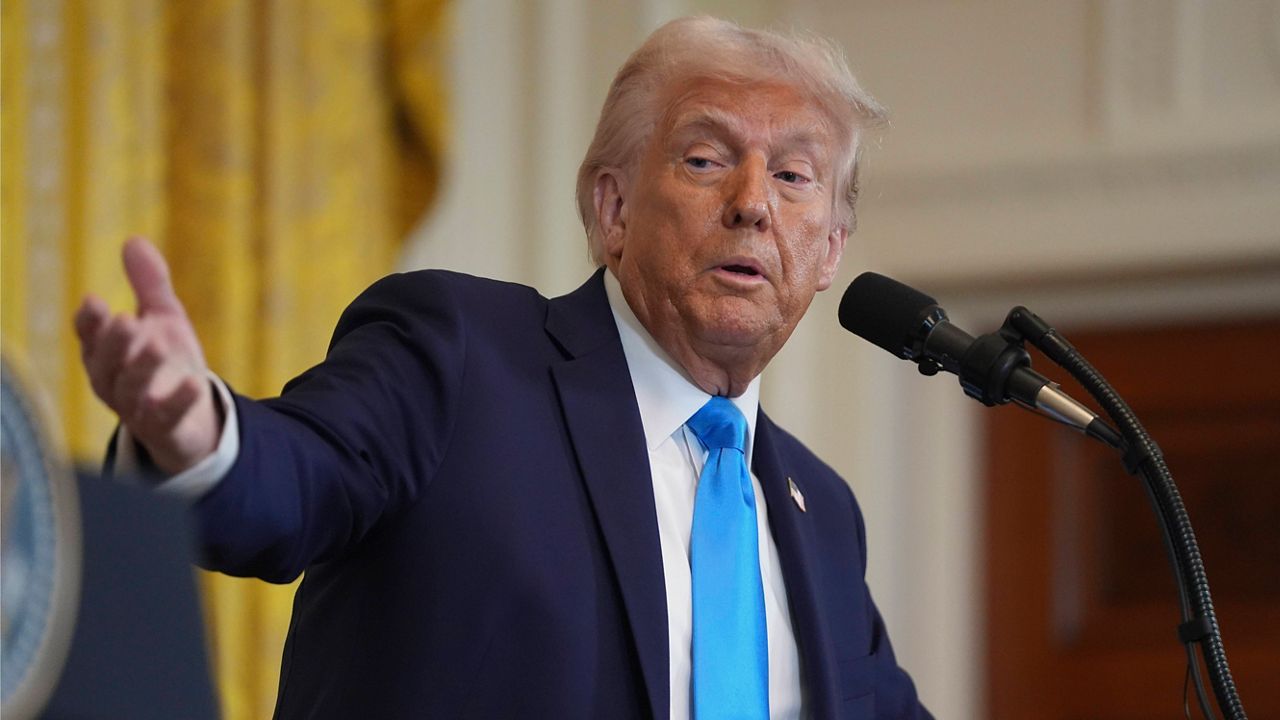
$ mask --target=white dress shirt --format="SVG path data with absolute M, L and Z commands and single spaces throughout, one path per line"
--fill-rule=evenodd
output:
M 604 274 L 606 291 L 618 329 L 639 408 L 652 475 L 667 598 L 670 674 L 671 720 L 688 720 L 691 716 L 691 648 L 692 614 L 690 556 L 690 537 L 698 478 L 708 453 L 685 423 L 712 397 L 691 382 L 639 322 L 622 295 L 620 285 L 610 271 Z M 771 719 L 800 718 L 802 701 L 797 650 L 778 553 L 769 528 L 768 513 L 759 480 L 752 471 L 751 475 L 756 507 L 761 577 L 764 591 L 768 647 L 769 703 Z M 741 396 L 731 399 L 747 419 L 746 459 L 750 468 L 759 403 L 759 381 L 756 377 Z
M 690 541 L 696 486 L 708 453 L 685 422 L 712 397 L 691 383 L 635 317 L 611 271 L 604 274 L 607 297 L 617 325 L 640 412 L 652 477 L 667 598 L 671 720 L 688 720 L 691 716 L 691 640 L 692 622 Z M 751 473 L 756 508 L 761 577 L 763 585 L 767 628 L 770 718 L 785 720 L 801 717 L 802 699 L 797 650 L 778 553 L 769 529 L 768 512 L 758 477 Z M 211 374 L 226 416 L 216 451 L 195 466 L 161 483 L 156 489 L 195 501 L 213 488 L 231 468 L 238 455 L 238 417 L 225 383 Z M 741 396 L 731 399 L 747 420 L 746 460 L 750 468 L 759 403 L 759 376 Z M 117 438 L 117 468 L 122 475 L 138 468 L 133 442 L 122 425 Z

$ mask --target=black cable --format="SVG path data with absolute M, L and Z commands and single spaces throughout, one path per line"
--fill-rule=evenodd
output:
M 1179 591 L 1183 623 L 1179 628 L 1179 638 L 1186 648 L 1200 706 L 1206 717 L 1212 719 L 1194 651 L 1195 644 L 1200 643 L 1218 706 L 1228 720 L 1247 720 L 1229 669 L 1201 555 L 1185 507 L 1160 450 L 1127 404 L 1093 366 L 1045 322 L 1024 308 L 1015 308 L 1007 320 L 1024 338 L 1065 369 L 1094 397 L 1116 424 L 1126 441 L 1125 464 L 1131 474 L 1140 474 L 1153 502 L 1169 550 Z
M 1187 671 L 1193 683 L 1197 700 L 1201 713 L 1206 720 L 1216 720 L 1216 717 L 1208 703 L 1208 697 L 1205 691 L 1202 673 L 1198 662 L 1195 656 L 1195 648 L 1193 643 L 1189 643 L 1184 646 L 1187 656 Z M 1184 682 L 1184 705 L 1186 701 L 1186 691 Z
M 1184 683 L 1182 692 L 1184 716 L 1185 720 L 1191 720 L 1189 698 L 1190 682 L 1192 667 L 1189 659 L 1184 676 Z
M 1163 546 L 1174 575 L 1175 587 L 1178 592 L 1180 619 L 1184 625 L 1192 616 L 1193 611 L 1187 582 L 1178 556 L 1170 529 L 1170 522 L 1165 518 L 1153 484 L 1144 477 L 1143 486 L 1150 504 L 1158 516 L 1158 526 Z M 1194 680 L 1197 701 L 1203 718 L 1207 720 L 1215 720 L 1215 716 L 1210 710 L 1202 676 L 1199 666 L 1195 660 L 1193 643 L 1183 642 L 1184 648 L 1187 655 L 1187 673 L 1190 679 Z M 1186 701 L 1186 686 L 1184 682 L 1184 705 Z M 1123 451 L 1127 457 L 1129 453 L 1127 449 Z

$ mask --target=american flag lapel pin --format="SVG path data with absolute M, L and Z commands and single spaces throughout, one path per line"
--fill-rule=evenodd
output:
M 790 477 L 787 478 L 790 495 L 793 500 L 801 512 L 807 512 L 804 496 L 800 491 L 794 480 Z

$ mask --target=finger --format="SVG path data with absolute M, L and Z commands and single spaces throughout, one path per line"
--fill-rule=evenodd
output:
M 149 406 L 152 411 L 152 416 L 159 425 L 167 428 L 176 425 L 190 410 L 199 401 L 207 379 L 201 376 L 187 375 L 167 396 L 149 401 Z
M 123 419 L 132 419 L 139 407 L 145 406 L 147 397 L 165 392 L 160 370 L 165 360 L 165 355 L 154 338 L 141 340 L 136 350 L 127 352 L 119 372 L 113 380 L 112 396 L 116 403 L 116 409 Z
M 148 241 L 140 237 L 129 238 L 125 244 L 122 253 L 125 270 L 137 301 L 137 309 L 140 316 L 148 312 L 159 311 L 182 312 L 182 307 L 172 287 L 168 267 L 161 253 Z
M 140 398 L 130 415 L 126 423 L 140 439 L 150 438 L 154 439 L 171 438 L 177 426 L 191 409 L 200 399 L 204 378 L 185 374 L 172 387 L 162 390 L 154 385 L 145 397 Z
M 95 392 L 109 406 L 118 411 L 116 399 L 113 392 L 116 379 L 133 343 L 137 342 L 140 330 L 139 322 L 129 314 L 121 314 L 112 318 L 101 331 L 94 352 L 85 360 L 90 382 Z
M 92 351 L 100 331 L 104 327 L 110 316 L 109 308 L 103 300 L 89 293 L 84 299 L 74 317 L 74 326 L 80 342 L 83 358 Z

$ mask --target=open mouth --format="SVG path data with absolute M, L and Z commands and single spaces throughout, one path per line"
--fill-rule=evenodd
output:
M 731 264 L 729 265 L 722 266 L 724 270 L 737 274 L 754 277 L 761 275 L 755 269 L 744 265 Z

